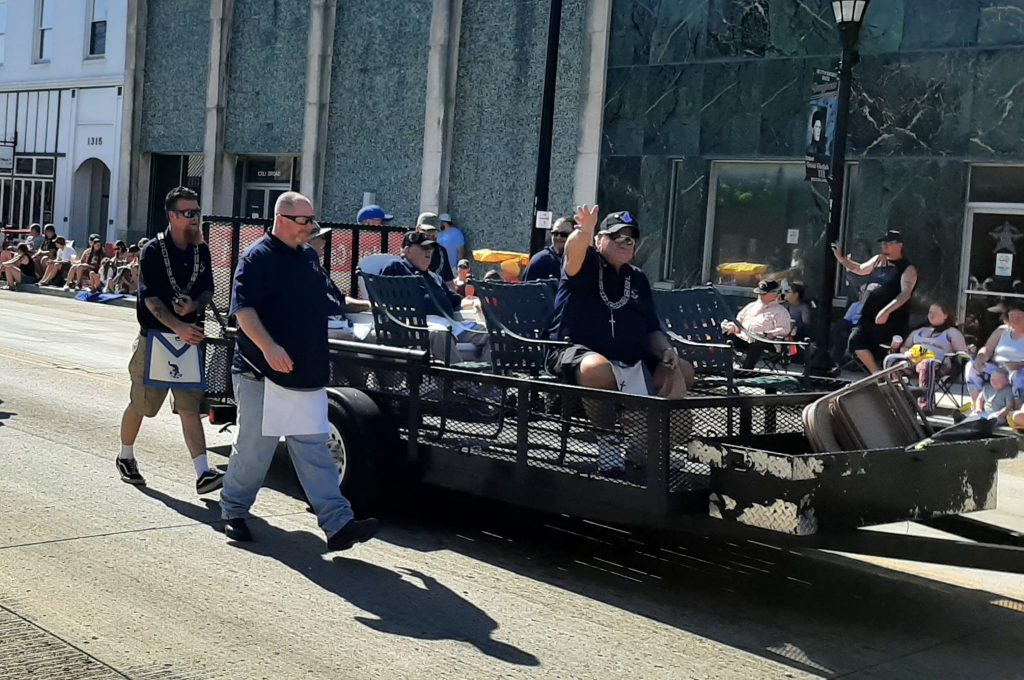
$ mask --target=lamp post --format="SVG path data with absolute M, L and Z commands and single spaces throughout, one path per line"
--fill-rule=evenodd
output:
M 529 251 L 531 255 L 544 247 L 547 233 L 534 227 L 534 220 L 538 211 L 548 210 L 554 109 L 562 8 L 563 4 L 562 0 L 550 0 L 544 83 L 542 97 L 537 164 L 535 182 L 535 198 L 530 223 L 530 246 Z
M 840 59 L 833 155 L 831 161 L 829 185 L 830 191 L 830 210 L 826 236 L 824 279 L 817 321 L 816 338 L 819 349 L 818 357 L 813 362 L 815 368 L 823 368 L 831 364 L 828 354 L 830 335 L 832 307 L 836 285 L 837 266 L 831 251 L 831 245 L 839 240 L 844 200 L 847 133 L 852 82 L 852 69 L 860 59 L 856 48 L 864 15 L 870 0 L 832 0 L 832 6 L 836 23 L 840 33 L 842 50 Z

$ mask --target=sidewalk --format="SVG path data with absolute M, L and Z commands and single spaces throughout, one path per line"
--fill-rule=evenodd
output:
M 74 300 L 79 291 L 64 290 L 60 288 L 52 286 L 40 286 L 37 284 L 22 284 L 15 293 L 31 293 Z M 82 303 L 85 304 L 101 304 L 131 308 L 136 308 L 137 297 L 133 295 L 128 295 L 123 298 L 104 303 Z M 5 286 L 2 290 L 8 290 Z

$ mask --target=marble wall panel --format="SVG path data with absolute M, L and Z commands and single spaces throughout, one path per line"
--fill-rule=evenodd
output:
M 905 0 L 887 0 L 883 2 L 875 2 L 868 7 L 862 27 L 859 42 L 859 48 L 862 54 L 877 54 L 895 52 L 899 50 L 903 37 L 903 25 L 905 18 Z
M 602 154 L 627 155 L 641 153 L 644 142 L 644 129 L 645 111 L 648 105 L 646 93 L 649 79 L 655 78 L 650 68 L 618 68 L 609 70 L 607 78 L 604 111 L 604 122 L 602 132 Z
M 849 153 L 853 155 L 901 155 L 930 156 L 961 155 L 966 153 L 973 95 L 971 83 L 973 53 L 956 51 L 865 57 L 857 69 L 854 95 L 851 105 Z
M 706 52 L 707 57 L 763 57 L 770 53 L 770 0 L 711 0 L 709 10 Z
M 560 42 L 554 119 L 549 201 L 549 207 L 558 213 L 569 215 L 572 211 L 575 188 L 576 159 L 580 141 L 580 115 L 585 89 L 584 47 L 588 0 L 563 0 L 562 27 Z
M 1015 51 L 974 53 L 971 84 L 973 88 L 973 107 L 969 123 L 969 152 L 974 158 L 1009 158 L 1022 159 L 1024 155 L 1024 74 L 1021 69 L 1022 55 Z
M 419 211 L 426 87 L 427 60 L 432 7 L 432 0 L 347 0 L 338 4 L 331 81 L 331 96 L 325 158 L 322 213 L 326 219 L 353 220 L 362 203 L 363 191 L 375 192 L 377 201 L 403 224 L 413 223 Z
M 670 249 L 666 249 L 672 281 L 679 286 L 697 285 L 703 282 L 703 256 L 706 225 L 708 181 L 710 174 L 710 163 L 699 156 L 675 160 L 675 183 L 670 188 L 673 204 L 673 212 L 670 217 L 672 232 Z
M 707 64 L 705 68 L 703 98 L 704 103 L 701 110 L 701 152 L 707 155 L 756 155 L 759 146 L 761 130 L 761 111 L 764 62 L 757 60 L 735 62 Z
M 977 41 L 980 15 L 980 0 L 904 0 L 906 20 L 903 25 L 902 49 L 909 50 L 920 48 L 953 47 L 973 46 Z
M 227 75 L 227 98 L 224 139 L 225 151 L 242 154 L 300 154 L 302 145 L 305 94 L 306 58 L 305 42 L 295 38 L 309 33 L 309 0 L 235 0 Z
M 1024 45 L 1024 0 L 981 0 L 978 33 L 978 44 L 984 46 L 1009 45 Z
M 767 156 L 798 156 L 805 152 L 807 131 L 806 120 L 814 67 L 805 60 L 787 60 L 766 61 L 763 67 L 762 99 L 759 105 L 760 121 L 760 154 Z
M 649 64 L 651 59 L 652 39 L 655 29 L 659 22 L 659 5 L 664 4 L 668 5 L 683 4 L 675 0 L 613 0 L 609 42 L 608 65 L 612 67 Z
M 709 9 L 709 0 L 694 0 L 678 1 L 663 0 L 660 4 L 651 40 L 650 63 L 657 64 L 689 62 L 697 59 L 704 53 Z M 616 7 L 620 0 L 615 0 Z
M 644 106 L 643 154 L 695 155 L 699 153 L 700 145 L 701 115 L 704 86 L 704 65 L 689 65 L 663 66 L 643 70 L 646 86 Z
M 210 30 L 210 12 L 208 0 L 150 0 L 148 7 L 147 35 L 142 100 L 140 143 L 142 152 L 185 153 L 202 153 L 204 142 L 205 110 Z

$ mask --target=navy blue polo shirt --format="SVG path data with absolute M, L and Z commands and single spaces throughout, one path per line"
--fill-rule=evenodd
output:
M 661 329 L 655 310 L 649 281 L 640 269 L 631 265 L 622 266 L 617 273 L 591 246 L 587 252 L 579 272 L 570 278 L 563 271 L 556 296 L 555 309 L 550 336 L 551 340 L 567 340 L 572 343 L 582 345 L 608 359 L 629 363 L 640 361 L 649 355 L 650 334 Z M 630 280 L 631 290 L 629 299 L 624 306 L 612 312 L 600 297 L 598 276 L 603 276 L 606 296 L 614 304 L 623 297 L 626 278 Z M 610 321 L 612 314 L 615 320 L 613 337 Z
M 562 263 L 562 257 L 556 253 L 552 247 L 549 246 L 538 252 L 532 257 L 521 278 L 522 281 L 529 281 L 549 279 L 558 279 L 561 277 Z
M 253 309 L 272 339 L 286 350 L 293 363 L 293 372 L 284 374 L 273 370 L 267 363 L 261 350 L 240 329 L 232 371 L 252 373 L 254 366 L 257 373 L 284 387 L 296 389 L 316 389 L 326 386 L 329 379 L 328 316 L 343 314 L 344 297 L 322 269 L 317 254 L 311 247 L 304 245 L 297 249 L 290 247 L 271 234 L 267 234 L 251 246 L 240 260 L 234 279 L 231 312 L 232 316 L 242 309 Z
M 384 276 L 399 276 L 420 275 L 425 281 L 427 286 L 433 293 L 431 300 L 432 306 L 444 305 L 439 314 L 452 316 L 461 304 L 461 298 L 441 282 L 439 275 L 429 270 L 421 271 L 415 267 L 404 257 L 387 265 L 380 273 Z M 435 248 L 435 251 L 443 249 Z
M 186 323 L 202 326 L 203 320 L 196 311 L 186 316 L 178 316 L 173 309 L 174 291 L 167 274 L 167 268 L 158 239 L 154 238 L 145 245 L 140 254 L 139 279 L 136 311 L 142 334 L 148 330 L 171 332 L 152 313 L 144 302 L 148 298 L 156 298 L 162 301 L 172 314 Z M 176 283 L 184 293 L 195 299 L 205 292 L 213 292 L 214 284 L 210 251 L 208 244 L 190 245 L 184 249 L 176 247 L 169 229 L 163 234 L 171 270 Z M 199 271 L 194 284 L 189 290 L 185 290 L 192 277 L 198 247 Z

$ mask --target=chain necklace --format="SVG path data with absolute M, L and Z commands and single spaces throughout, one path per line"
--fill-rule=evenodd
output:
M 174 301 L 182 304 L 186 304 L 192 300 L 188 294 L 197 281 L 200 267 L 199 250 L 198 246 L 193 246 L 193 266 L 190 278 L 187 285 L 184 290 L 180 288 L 176 280 L 172 271 L 169 255 L 165 242 L 165 232 L 160 232 L 157 237 L 160 246 L 167 275 L 174 294 Z
M 599 294 L 603 303 L 609 310 L 610 317 L 609 321 L 611 332 L 611 337 L 615 338 L 615 324 L 614 311 L 624 307 L 628 303 L 631 297 L 631 278 L 628 273 L 626 274 L 622 297 L 614 303 L 610 301 L 605 291 L 604 278 L 604 269 L 606 265 L 602 262 L 598 272 Z

